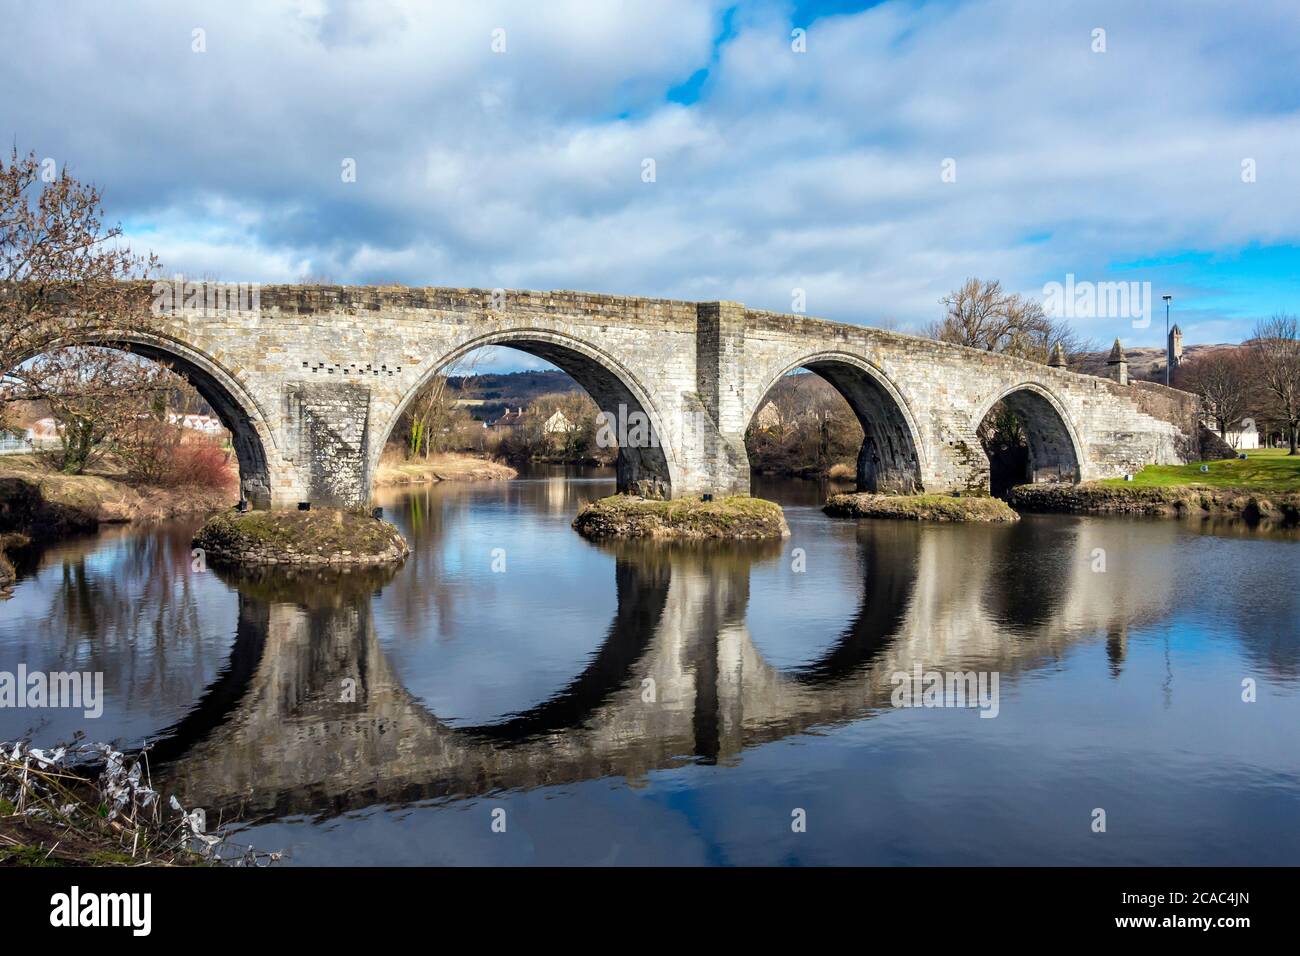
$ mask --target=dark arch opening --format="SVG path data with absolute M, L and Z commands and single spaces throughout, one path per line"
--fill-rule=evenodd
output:
M 1005 396 L 993 405 L 978 426 L 977 432 L 989 462 L 990 492 L 997 497 L 1004 497 L 1018 484 L 1045 482 L 1077 482 L 1080 477 L 1079 462 L 1069 430 L 1058 411 L 1046 397 L 1028 389 L 1020 389 Z
M 806 362 L 801 368 L 827 382 L 843 401 L 861 433 L 854 466 L 854 476 L 858 490 L 878 493 L 911 494 L 922 490 L 920 460 L 910 426 L 898 402 L 875 377 L 856 365 L 835 358 Z M 835 409 L 824 406 L 794 413 L 805 428 L 809 425 L 807 415 L 810 411 L 819 418 L 812 440 L 820 443 L 814 451 L 804 450 L 804 456 L 823 454 L 826 445 L 835 440 L 831 429 L 841 421 Z M 785 382 L 797 379 L 799 373 L 795 371 L 778 380 L 759 401 L 747 432 L 747 446 L 754 464 L 754 442 L 758 429 L 769 427 L 764 421 L 767 407 Z M 857 432 L 849 432 L 855 441 Z
M 521 338 L 487 342 L 444 363 L 412 396 L 412 400 L 428 388 L 435 376 L 455 374 L 464 364 L 465 357 L 481 349 L 502 349 L 519 351 L 543 360 L 566 374 L 586 392 L 605 416 L 605 425 L 596 432 L 599 440 L 616 448 L 616 479 L 618 492 L 665 499 L 672 497 L 672 478 L 658 423 L 635 393 L 618 374 L 595 358 L 566 345 L 542 339 Z M 409 406 L 409 402 L 394 419 L 394 427 Z

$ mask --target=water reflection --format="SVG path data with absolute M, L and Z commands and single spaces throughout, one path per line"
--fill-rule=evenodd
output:
M 156 756 L 170 758 L 164 778 L 189 803 L 240 816 L 321 813 L 448 795 L 464 796 L 614 775 L 631 778 L 691 760 L 727 763 L 755 745 L 812 729 L 863 719 L 888 706 L 894 671 L 983 669 L 1010 675 L 1060 658 L 1072 640 L 1164 614 L 1170 597 L 1168 571 L 1142 563 L 1131 573 L 1095 573 L 1089 560 L 1095 547 L 1142 549 L 1109 527 L 1083 521 L 1047 528 L 933 529 L 898 523 L 863 523 L 854 534 L 859 589 L 856 612 L 819 657 L 788 669 L 771 665 L 753 639 L 747 622 L 751 571 L 780 561 L 782 544 L 719 548 L 622 544 L 605 550 L 612 559 L 617 608 L 606 628 L 590 637 L 593 650 L 583 671 L 535 706 L 482 724 L 447 721 L 406 689 L 379 640 L 370 602 L 387 583 L 382 574 L 229 579 L 239 595 L 239 631 L 229 667 L 191 714 L 168 734 Z M 1019 565 L 1032 557 L 1044 578 L 1030 587 Z M 435 536 L 449 524 L 441 510 L 423 527 Z M 1050 532 L 1056 561 L 1044 563 L 1041 542 Z M 1123 646 L 1110 657 L 1118 667 Z M 567 500 L 554 506 L 569 515 Z
M 1300 809 L 1300 772 L 1291 732 L 1300 711 L 1300 644 L 1293 626 L 1300 598 L 1297 538 L 1229 524 L 1038 516 L 1004 528 L 829 521 L 818 510 L 823 490 L 809 484 L 760 483 L 786 506 L 793 537 L 781 543 L 727 547 L 588 544 L 569 528 L 579 504 L 612 491 L 608 477 L 553 474 L 507 484 L 439 486 L 391 494 L 383 504 L 414 546 L 401 569 L 328 575 L 198 573 L 189 564 L 190 525 L 113 531 L 29 555 L 13 599 L 0 607 L 0 670 L 102 668 L 108 693 L 104 718 L 89 728 L 78 713 L 0 710 L 0 739 L 22 735 L 34 721 L 40 742 L 55 742 L 78 730 L 128 745 L 157 738 L 152 764 L 161 787 L 221 819 L 258 820 L 257 845 L 297 845 L 305 859 L 323 862 L 605 860 L 616 838 L 626 859 L 845 862 L 1241 862 L 1247 850 L 1281 863 L 1300 858 L 1290 821 Z M 1003 699 L 999 718 L 891 708 L 892 674 L 925 670 L 997 670 Z M 503 802 L 534 814 L 527 841 L 481 844 L 478 815 L 441 812 Z M 1132 837 L 1103 844 L 1077 842 L 1076 802 L 1115 808 Z M 819 824 L 796 843 L 782 842 L 791 806 L 809 807 Z M 1241 681 L 1259 681 L 1259 704 L 1241 704 Z M 904 850 L 894 820 L 912 821 Z
M 13 600 L 0 606 L 0 669 L 11 670 L 21 661 L 31 671 L 86 671 L 103 673 L 110 737 L 129 740 L 157 731 L 160 718 L 184 715 L 225 664 L 229 654 L 229 627 L 236 605 L 234 594 L 211 577 L 192 573 L 190 541 L 194 524 L 180 522 L 146 532 L 113 526 L 100 535 L 74 538 L 44 549 L 27 549 L 20 564 L 21 584 Z M 72 710 L 0 711 L 0 739 L 31 735 L 46 741 L 68 740 L 78 730 L 94 736 L 97 731 Z

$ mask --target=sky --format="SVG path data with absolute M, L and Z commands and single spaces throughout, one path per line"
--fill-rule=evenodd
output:
M 338 283 L 581 290 L 699 300 L 725 299 L 848 322 L 915 331 L 942 314 L 941 298 L 969 276 L 1000 280 L 1008 289 L 1041 298 L 1051 283 L 1141 282 L 1155 305 L 1145 313 L 1075 308 L 1070 321 L 1099 344 L 1162 345 L 1166 292 L 1187 344 L 1243 340 L 1258 317 L 1300 309 L 1300 10 L 1297 0 L 1129 2 L 854 2 L 850 0 L 554 0 L 512 3 L 317 0 L 124 3 L 0 1 L 5 29 L 0 134 L 103 189 L 109 219 L 121 223 L 133 248 L 158 253 L 168 273 L 233 282 L 295 282 L 307 276 Z

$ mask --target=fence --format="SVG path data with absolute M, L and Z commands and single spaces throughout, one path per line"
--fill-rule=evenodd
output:
M 46 438 L 31 440 L 21 436 L 16 436 L 11 433 L 0 435 L 0 455 L 25 454 L 37 451 L 57 449 L 61 446 L 61 440 L 57 438 Z

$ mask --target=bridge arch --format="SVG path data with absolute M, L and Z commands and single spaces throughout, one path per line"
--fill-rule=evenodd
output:
M 259 403 L 234 374 L 213 357 L 193 346 L 157 332 L 131 331 L 81 336 L 72 341 L 61 342 L 59 346 L 82 346 L 118 349 L 165 365 L 192 385 L 231 434 L 239 470 L 241 496 L 258 508 L 270 508 L 272 500 L 271 470 L 268 451 L 275 449 L 273 437 L 266 423 L 268 419 Z
M 857 483 L 859 491 L 913 493 L 923 490 L 922 474 L 926 473 L 924 450 L 912 411 L 902 393 L 878 367 L 862 357 L 839 351 L 822 351 L 807 355 L 785 365 L 763 383 L 753 406 L 748 410 L 747 423 L 752 421 L 779 380 L 800 367 L 825 379 L 847 402 L 861 425 L 865 437 L 857 458 Z
M 477 349 L 493 346 L 514 348 L 548 361 L 570 375 L 611 419 L 611 428 L 621 436 L 636 437 L 638 421 L 648 422 L 651 433 L 650 442 L 618 447 L 617 488 L 620 493 L 637 493 L 647 497 L 670 498 L 674 484 L 681 484 L 682 470 L 665 417 L 646 386 L 608 352 L 579 338 L 551 330 L 531 327 L 503 329 L 481 335 L 460 344 L 432 362 L 396 406 L 369 452 L 369 475 L 374 476 L 383 451 L 395 426 L 412 401 L 428 386 L 432 378 Z
M 1035 483 L 1045 481 L 1065 481 L 1076 483 L 1081 480 L 1085 466 L 1083 447 L 1066 407 L 1052 391 L 1039 382 L 1023 381 L 1001 390 L 981 407 L 974 418 L 973 426 L 977 431 L 998 405 L 1003 404 L 1017 417 L 1024 431 L 1027 459 L 1020 474 L 1011 476 L 1012 483 Z

